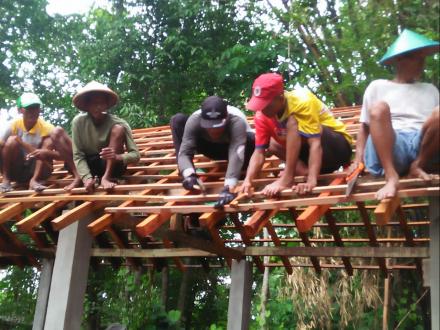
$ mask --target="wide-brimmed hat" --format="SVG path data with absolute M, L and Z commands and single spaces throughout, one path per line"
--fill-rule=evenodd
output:
M 439 42 L 434 41 L 422 35 L 412 31 L 408 29 L 405 29 L 388 49 L 384 56 L 381 58 L 380 63 L 383 64 L 392 64 L 397 57 L 411 52 L 418 51 L 423 51 L 423 55 L 427 56 L 435 53 L 439 51 Z
M 201 117 L 200 126 L 203 128 L 218 128 L 226 126 L 226 121 L 228 113 L 227 110 L 227 102 L 223 99 L 217 96 L 208 96 L 203 102 L 201 108 Z
M 40 98 L 36 94 L 27 92 L 28 93 L 23 93 L 17 100 L 16 102 L 17 108 L 26 108 L 32 105 L 37 105 L 41 107 L 42 106 L 42 102 Z
M 118 95 L 107 86 L 96 81 L 92 81 L 87 84 L 78 90 L 78 91 L 75 95 L 72 100 L 74 106 L 83 111 L 88 111 L 87 107 L 88 95 L 98 93 L 105 95 L 107 99 L 108 107 L 109 109 L 118 103 L 119 99 Z
M 252 111 L 262 111 L 266 106 L 270 104 L 275 97 L 282 94 L 284 91 L 284 85 L 282 76 L 278 74 L 274 73 L 265 73 L 256 78 L 253 84 L 252 89 L 252 96 L 249 102 L 247 103 L 246 108 Z

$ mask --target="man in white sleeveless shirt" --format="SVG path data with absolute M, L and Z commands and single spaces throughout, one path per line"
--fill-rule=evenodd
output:
M 404 30 L 397 39 L 389 48 L 379 63 L 395 66 L 395 75 L 393 80 L 378 79 L 370 83 L 365 92 L 363 102 L 360 119 L 361 125 L 357 137 L 356 154 L 352 169 L 356 168 L 360 161 L 364 161 L 369 172 L 378 176 L 385 175 L 386 185 L 375 193 L 378 200 L 396 196 L 399 182 L 399 175 L 408 175 L 429 181 L 431 177 L 428 173 L 433 159 L 438 158 L 439 146 L 439 91 L 433 84 L 418 82 L 423 74 L 425 57 L 439 51 L 439 43 L 409 30 Z

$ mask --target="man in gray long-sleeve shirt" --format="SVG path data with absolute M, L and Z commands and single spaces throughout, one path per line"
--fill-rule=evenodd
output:
M 217 160 L 228 160 L 228 165 L 225 177 L 224 188 L 215 206 L 220 208 L 229 203 L 235 196 L 234 189 L 238 182 L 242 168 L 246 168 L 254 149 L 255 141 L 254 134 L 244 115 L 239 109 L 227 105 L 226 101 L 217 96 L 210 96 L 203 101 L 201 109 L 195 112 L 189 117 L 180 113 L 173 116 L 170 122 L 180 172 L 184 178 L 183 187 L 188 190 L 194 190 L 198 185 L 198 178 L 192 161 L 194 154 L 201 153 L 210 158 Z
M 122 176 L 128 164 L 138 162 L 140 158 L 140 154 L 131 134 L 131 130 L 126 121 L 106 112 L 118 102 L 118 95 L 106 86 L 94 81 L 92 81 L 81 89 L 73 98 L 73 102 L 76 107 L 87 113 L 78 115 L 73 119 L 72 126 L 73 156 L 76 167 L 87 191 L 93 191 L 95 183 L 95 177 L 101 177 L 101 184 L 105 190 L 112 190 L 116 184 L 111 178 Z

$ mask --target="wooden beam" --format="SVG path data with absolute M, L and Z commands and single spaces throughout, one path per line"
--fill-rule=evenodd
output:
M 70 202 L 68 201 L 59 201 L 57 202 L 49 203 L 31 214 L 25 218 L 15 224 L 20 231 L 25 232 L 37 226 L 44 221 L 49 217 L 58 209 L 64 206 Z
M 74 188 L 71 194 L 66 194 L 65 190 L 61 188 L 55 188 L 47 189 L 35 196 L 24 196 L 32 193 L 32 190 L 15 190 L 4 194 L 0 199 L 0 203 L 25 202 L 43 202 L 61 200 L 73 200 L 77 201 L 88 200 L 124 200 L 131 198 L 141 201 L 161 201 L 165 202 L 178 201 L 188 201 L 189 197 L 180 195 L 176 196 L 159 196 L 155 194 L 148 195 L 143 193 L 130 195 L 117 193 L 138 191 L 148 189 L 151 191 L 156 190 L 183 189 L 180 183 L 170 183 L 165 178 L 163 183 L 159 182 L 148 184 L 139 184 L 117 185 L 111 195 L 99 195 L 106 191 L 102 188 L 98 187 L 94 195 L 86 195 L 85 188 Z M 311 193 L 317 193 L 330 192 L 334 193 L 341 192 L 345 192 L 347 184 L 329 185 L 315 187 Z M 426 187 L 426 182 L 420 179 L 411 178 L 413 179 L 401 179 L 399 183 L 401 190 L 413 187 Z M 374 181 L 357 184 L 357 190 L 374 190 L 384 185 L 386 181 Z M 318 180 L 336 179 L 346 177 L 343 171 L 338 173 L 326 174 L 318 176 Z M 195 198 L 193 201 L 215 200 L 218 196 L 217 194 L 204 195 L 191 195 Z M 265 185 L 274 181 L 274 178 L 263 178 L 252 181 L 257 186 Z M 292 189 L 285 189 L 280 193 L 279 197 L 299 197 Z M 206 188 L 217 189 L 223 185 L 222 181 L 205 182 Z M 256 192 L 250 197 L 255 198 L 264 198 L 262 192 Z M 432 186 L 438 186 L 439 182 L 439 176 L 436 176 L 431 183 Z M 304 182 L 305 176 L 295 177 L 295 182 Z M 202 176 L 208 177 L 217 172 L 212 172 Z M 133 180 L 137 176 L 131 176 Z
M 381 226 L 385 225 L 390 221 L 392 216 L 395 212 L 401 201 L 400 200 L 398 196 L 395 197 L 390 199 L 386 199 L 382 200 L 375 210 L 374 213 L 376 219 L 376 223 Z
M 243 254 L 243 256 L 272 256 L 303 257 L 331 257 L 370 258 L 401 258 L 405 259 L 422 258 L 429 258 L 429 247 L 397 247 L 393 246 L 389 247 L 321 247 L 317 248 L 313 247 L 272 247 L 252 246 L 248 247 L 234 248 Z M 175 248 L 147 249 L 92 249 L 92 256 L 99 257 L 112 257 L 125 258 L 129 257 L 138 258 L 159 258 L 182 257 L 217 257 L 219 256 L 215 253 L 193 248 Z M 412 269 L 416 268 L 412 265 Z M 378 266 L 373 267 L 378 269 Z
M 332 214 L 331 211 L 327 211 L 325 214 L 326 219 L 329 225 L 330 230 L 334 238 L 336 246 L 343 247 L 344 245 L 342 240 L 338 229 L 336 226 L 336 220 Z M 353 269 L 351 265 L 350 260 L 348 257 L 342 257 L 343 264 L 345 265 L 346 271 L 349 276 L 353 276 Z
M 25 204 L 21 203 L 15 203 L 10 205 L 9 205 L 4 208 L 0 209 L 0 225 L 10 220 L 16 216 L 24 211 L 26 207 Z
M 237 213 L 231 213 L 230 216 L 231 219 L 238 230 L 242 238 L 243 243 L 247 246 L 251 246 L 252 244 L 251 240 L 250 239 L 246 234 L 244 231 L 242 222 L 239 220 L 238 215 Z M 264 273 L 265 268 L 264 267 L 263 262 L 260 257 L 254 255 L 253 260 L 255 264 L 261 273 Z
M 96 237 L 98 235 L 112 224 L 112 220 L 114 216 L 114 214 L 105 214 L 100 217 L 92 222 L 87 227 L 90 232 L 92 236 Z
M 104 207 L 104 204 L 97 202 L 98 203 L 92 202 L 85 202 L 70 210 L 51 221 L 52 227 L 56 230 L 60 230 L 79 220 L 89 214 L 100 208 Z
M 253 213 L 251 217 L 245 221 L 244 226 L 243 224 L 243 229 L 246 236 L 250 238 L 254 238 L 262 229 L 269 220 L 272 217 L 279 211 L 275 209 L 273 210 L 259 210 Z
M 240 212 L 277 209 L 294 207 L 308 205 L 308 206 L 319 205 L 333 205 L 339 203 L 363 201 L 375 199 L 375 192 L 370 192 L 366 193 L 359 193 L 348 196 L 342 195 L 334 195 L 326 197 L 315 197 L 279 200 L 268 202 L 261 202 L 238 204 L 236 208 L 226 205 L 222 211 L 229 212 Z M 196 213 L 220 212 L 212 206 L 203 204 L 187 205 L 176 205 L 155 206 L 120 207 L 108 207 L 104 210 L 109 213 L 126 212 L 141 212 L 154 214 L 158 214 L 165 212 L 184 214 L 198 212 Z M 428 188 L 423 188 L 405 189 L 398 192 L 398 197 L 411 197 L 434 196 L 439 196 L 440 187 L 430 187 Z
M 311 256 L 310 259 L 312 263 L 316 273 L 319 274 L 321 273 L 321 269 L 319 259 L 316 257 Z M 312 246 L 309 239 L 308 234 L 303 232 L 298 232 L 301 239 L 303 243 L 306 247 L 310 247 Z M 297 216 L 298 218 L 297 210 L 294 208 L 289 208 L 289 212 L 294 220 L 295 221 L 295 225 L 297 226 L 296 222 Z
M 325 213 L 329 209 L 331 205 L 329 204 L 327 205 L 314 205 L 310 206 L 298 216 L 296 220 L 297 228 L 299 232 L 305 232 L 309 231 L 312 227 Z M 333 180 L 330 184 L 330 186 L 340 185 L 344 182 L 344 178 L 340 177 Z M 327 197 L 331 195 L 330 191 L 319 194 L 319 197 Z
M 179 270 L 183 272 L 186 271 L 186 267 L 183 263 L 178 256 L 174 256 L 172 257 L 176 266 Z M 163 243 L 166 248 L 172 248 L 173 245 L 172 244 L 170 240 L 166 238 L 163 238 Z
M 136 232 L 142 237 L 151 235 L 160 227 L 167 221 L 170 219 L 172 213 L 172 209 L 179 206 L 174 202 L 169 202 L 164 205 L 171 209 L 169 210 L 164 210 L 159 212 L 159 216 L 157 215 L 151 215 L 144 220 L 136 226 Z M 189 196 L 193 196 L 193 193 L 189 191 L 184 191 L 183 195 Z M 218 168 L 213 168 L 210 172 L 215 172 Z M 200 179 L 205 183 L 206 178 L 201 177 Z M 189 213 L 201 213 L 196 210 Z M 181 183 L 180 186 L 181 188 Z
M 201 250 L 216 254 L 220 256 L 241 260 L 243 257 L 242 252 L 236 249 L 222 246 L 218 246 L 209 241 L 190 236 L 181 232 L 168 230 L 165 235 L 170 240 L 175 241 L 181 244 L 187 245 L 190 247 Z
M 278 237 L 272 225 L 269 220 L 269 222 L 267 222 L 265 226 L 272 239 L 272 240 L 274 243 L 274 245 L 278 247 L 281 246 L 281 242 Z M 280 257 L 282 261 L 282 262 L 285 267 L 288 274 L 292 274 L 293 273 L 293 269 L 287 256 L 282 256 Z
M 223 220 L 226 216 L 225 212 L 221 211 L 215 212 L 204 213 L 199 216 L 199 221 L 200 225 L 209 229 L 210 229 L 216 226 L 219 221 Z
M 369 245 L 373 247 L 378 247 L 379 245 L 378 241 L 377 240 L 375 231 L 373 227 L 369 218 L 368 213 L 365 206 L 365 203 L 361 202 L 357 202 L 356 204 L 357 206 L 365 227 L 370 241 Z M 378 263 L 380 267 L 385 278 L 389 276 L 387 269 L 386 260 L 383 258 L 378 258 Z

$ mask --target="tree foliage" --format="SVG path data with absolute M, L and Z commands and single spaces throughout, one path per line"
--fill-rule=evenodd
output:
M 391 69 L 377 64 L 385 49 L 403 28 L 409 28 L 439 40 L 438 1 L 432 0 L 319 0 L 275 1 L 237 0 L 111 0 L 109 9 L 94 8 L 85 15 L 51 16 L 46 13 L 47 0 L 1 0 L 0 5 L 0 108 L 9 108 L 23 91 L 33 90 L 41 96 L 45 105 L 44 116 L 56 124 L 69 128 L 70 121 L 77 112 L 70 102 L 77 87 L 94 79 L 107 84 L 119 93 L 121 102 L 115 111 L 134 127 L 166 124 L 173 113 L 180 112 L 190 113 L 198 108 L 202 99 L 211 94 L 220 95 L 241 108 L 249 95 L 252 81 L 261 72 L 277 71 L 283 74 L 289 87 L 299 84 L 310 88 L 330 105 L 361 104 L 363 91 L 371 80 L 391 76 Z M 91 272 L 85 305 L 84 328 L 100 329 L 112 322 L 121 322 L 133 329 L 176 328 L 225 329 L 228 291 L 227 270 L 195 271 L 186 276 L 175 270 L 170 270 L 166 303 L 158 298 L 163 290 L 160 273 L 146 273 L 124 268 L 117 270 L 105 267 Z M 302 302 L 288 286 L 282 269 L 271 271 L 266 319 L 259 315 L 257 299 L 253 306 L 253 328 L 293 328 L 302 323 L 310 327 L 312 323 L 311 315 L 317 311 L 309 305 L 302 316 L 297 314 Z M 11 267 L 4 272 L 0 285 L 0 325 L 6 315 L 16 323 L 15 329 L 27 328 L 32 319 L 36 293 L 37 275 L 36 270 Z M 396 281 L 393 321 L 395 325 L 407 314 L 406 328 L 415 328 L 423 323 L 417 300 L 420 295 L 401 289 L 413 286 L 414 279 Z M 331 287 L 328 299 L 332 302 L 331 327 L 365 329 L 377 326 L 377 317 L 371 305 L 366 306 L 355 321 L 344 321 L 341 310 L 344 305 L 335 288 L 340 279 L 330 276 L 328 280 Z M 438 56 L 428 59 L 425 80 L 438 85 Z M 353 290 L 345 290 L 353 296 L 363 291 L 359 275 L 352 280 Z M 255 275 L 256 288 L 260 288 L 261 276 Z M 279 230 L 280 237 L 288 234 Z

